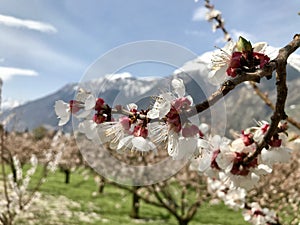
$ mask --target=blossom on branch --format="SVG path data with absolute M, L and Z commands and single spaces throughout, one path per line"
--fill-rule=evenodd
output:
M 277 215 L 276 214 L 274 211 L 267 208 L 261 208 L 261 207 L 258 203 L 254 202 L 250 204 L 243 210 L 243 214 L 245 221 L 251 222 L 251 223 L 256 225 L 275 224 L 279 224 Z
M 246 189 L 251 189 L 256 185 L 260 178 L 260 176 L 272 172 L 273 163 L 286 162 L 290 159 L 290 149 L 281 146 L 281 141 L 279 138 L 279 134 L 275 134 L 269 144 L 269 149 L 264 148 L 260 155 L 256 155 L 252 157 L 255 153 L 259 141 L 261 141 L 268 130 L 269 126 L 268 122 L 258 122 L 262 126 L 249 128 L 242 132 L 240 137 L 232 141 L 224 139 L 217 135 L 208 139 L 209 145 L 207 146 L 205 151 L 210 160 L 209 162 L 203 160 L 199 162 L 199 171 L 204 172 L 209 176 L 213 178 L 222 180 L 230 186 L 242 187 Z M 280 124 L 279 131 L 283 132 L 280 127 L 282 127 Z
M 95 101 L 96 102 L 100 101 L 97 99 L 91 94 L 81 89 L 80 89 L 77 94 L 74 100 L 70 100 L 69 103 L 67 103 L 61 100 L 56 101 L 54 106 L 55 110 L 57 116 L 60 120 L 58 125 L 61 126 L 67 124 L 70 119 L 71 114 L 77 117 L 78 118 L 86 118 L 91 112 L 93 108 L 99 113 L 103 111 L 100 110 L 100 106 L 98 110 L 97 110 L 95 105 Z M 96 121 L 99 119 L 95 119 Z
M 171 83 L 175 94 L 167 93 L 159 96 L 154 105 L 154 109 L 151 109 L 147 114 L 148 117 L 152 119 L 161 118 L 161 117 L 165 118 L 165 123 L 156 124 L 160 128 L 151 126 L 150 129 L 154 129 L 156 131 L 151 131 L 149 132 L 156 135 L 152 138 L 156 141 L 156 144 L 162 144 L 157 141 L 166 141 L 168 153 L 173 159 L 178 160 L 186 158 L 188 159 L 194 156 L 199 156 L 199 149 L 203 141 L 199 140 L 200 137 L 202 139 L 204 131 L 201 131 L 199 126 L 192 123 L 189 119 L 184 116 L 184 113 L 192 109 L 193 101 L 192 97 L 188 95 L 186 97 L 186 92 L 184 84 L 182 79 L 174 78 Z M 158 138 L 157 135 L 162 136 L 160 135 L 165 134 L 165 138 Z M 158 128 L 161 132 L 156 132 Z
M 269 62 L 270 58 L 266 55 L 264 53 L 267 43 L 263 42 L 257 43 L 253 45 L 242 37 L 241 36 L 237 42 L 229 41 L 222 50 L 221 49 L 213 55 L 211 70 L 209 77 L 211 79 L 215 79 L 219 83 L 224 81 L 227 75 L 231 77 L 235 77 L 239 74 L 243 72 L 254 72 L 258 69 L 262 68 Z

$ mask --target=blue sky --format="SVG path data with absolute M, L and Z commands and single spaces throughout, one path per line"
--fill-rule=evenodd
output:
M 145 40 L 159 40 L 172 42 L 185 47 L 199 55 L 207 51 L 213 50 L 215 45 L 222 47 L 222 33 L 218 31 L 213 33 L 208 22 L 197 18 L 197 14 L 204 3 L 200 0 L 196 3 L 192 0 L 91 0 L 85 1 L 81 0 L 0 0 L 0 77 L 4 78 L 3 98 L 21 101 L 31 100 L 42 97 L 59 89 L 67 83 L 79 81 L 90 64 L 108 51 L 120 45 L 130 42 Z M 299 32 L 300 18 L 297 14 L 300 10 L 300 0 L 285 1 L 281 0 L 215 0 L 211 2 L 223 13 L 227 28 L 234 37 L 241 33 L 253 42 L 264 41 L 275 47 L 280 47 L 289 42 L 295 33 Z M 160 76 L 168 70 L 157 69 L 153 76 Z M 135 76 L 145 76 L 143 68 L 139 67 Z

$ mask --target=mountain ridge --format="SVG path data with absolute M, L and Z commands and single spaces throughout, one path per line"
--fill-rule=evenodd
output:
M 78 87 L 84 88 L 103 98 L 110 105 L 122 104 L 122 105 L 133 102 L 138 102 L 141 108 L 145 108 L 150 106 L 153 101 L 152 97 L 170 89 L 170 81 L 173 76 L 180 77 L 184 80 L 186 85 L 188 94 L 192 95 L 196 102 L 201 102 L 218 88 L 207 81 L 209 57 L 213 53 L 209 52 L 201 55 L 195 59 L 186 63 L 172 74 L 166 77 L 159 78 L 151 77 L 151 79 L 135 77 L 128 73 L 109 75 L 105 75 L 98 79 L 81 83 L 73 83 L 67 84 L 53 93 L 41 98 L 23 104 L 9 110 L 5 111 L 0 115 L 0 119 L 8 131 L 15 130 L 21 131 L 33 129 L 40 126 L 44 126 L 51 129 L 57 129 L 57 125 L 58 121 L 53 108 L 56 100 L 62 100 L 67 102 L 73 98 Z M 228 128 L 237 129 L 253 124 L 253 119 L 260 120 L 270 115 L 271 111 L 246 85 L 241 85 L 224 98 L 227 119 L 224 122 Z M 297 88 L 300 84 L 300 56 L 296 54 L 290 56 L 288 67 L 288 83 L 290 94 L 286 105 L 296 105 L 300 103 L 300 97 L 297 93 Z M 267 81 L 263 78 L 260 86 L 262 90 L 268 92 L 270 98 L 274 100 L 275 94 L 275 80 Z M 210 120 L 209 110 L 201 115 L 206 121 Z M 72 131 L 69 123 L 68 131 Z

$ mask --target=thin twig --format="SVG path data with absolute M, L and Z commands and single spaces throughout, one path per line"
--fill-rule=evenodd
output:
M 230 41 L 232 39 L 229 33 L 225 27 L 224 21 L 221 15 L 222 14 L 218 14 L 217 16 L 213 18 L 217 23 L 216 28 L 217 29 L 221 29 L 224 34 L 224 37 L 225 41 Z M 205 2 L 205 7 L 210 10 L 215 10 L 215 9 L 214 5 L 210 3 L 210 0 L 205 0 L 206 4 Z
M 262 92 L 259 88 L 254 82 L 250 82 L 251 85 L 256 94 L 257 95 L 264 101 L 266 105 L 270 107 L 273 111 L 275 110 L 275 106 L 268 96 L 268 95 Z M 286 120 L 291 124 L 300 130 L 300 122 L 296 121 L 293 117 L 288 116 Z

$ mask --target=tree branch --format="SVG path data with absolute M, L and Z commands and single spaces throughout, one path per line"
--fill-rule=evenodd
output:
M 268 144 L 272 137 L 276 132 L 279 122 L 288 118 L 285 112 L 285 104 L 287 96 L 288 88 L 287 90 L 286 79 L 287 74 L 286 71 L 286 66 L 288 57 L 298 48 L 300 47 L 300 34 L 296 34 L 291 42 L 287 45 L 279 50 L 279 53 L 275 60 L 273 60 L 276 64 L 276 78 L 277 94 L 277 98 L 274 112 L 271 118 L 271 123 L 269 128 L 262 141 L 258 145 L 255 152 L 244 159 L 245 164 L 249 163 L 255 158 L 259 155 L 263 148 L 267 147 Z

